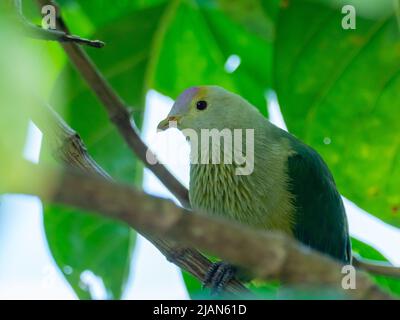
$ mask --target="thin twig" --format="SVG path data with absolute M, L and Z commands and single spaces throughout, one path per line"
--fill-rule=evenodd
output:
M 25 35 L 35 39 L 51 41 L 66 42 L 72 42 L 78 44 L 82 44 L 97 48 L 101 48 L 106 44 L 99 40 L 91 40 L 79 37 L 75 35 L 71 35 L 63 31 L 50 29 L 45 29 L 35 25 L 27 20 L 23 14 L 21 4 L 21 0 L 14 0 L 14 4 L 19 22 L 22 28 Z
M 101 177 L 85 174 L 81 171 L 67 169 L 63 171 L 27 163 L 23 170 L 31 179 L 29 184 L 22 178 L 14 183 L 8 192 L 36 195 L 44 200 L 73 206 L 101 214 L 107 217 L 123 221 L 143 234 L 159 237 L 198 248 L 215 255 L 244 268 L 257 278 L 265 280 L 278 279 L 285 284 L 310 288 L 330 288 L 350 298 L 361 299 L 390 299 L 394 297 L 383 291 L 362 271 L 357 271 L 355 275 L 356 289 L 342 290 L 343 273 L 341 265 L 329 257 L 319 253 L 280 233 L 256 231 L 250 228 L 228 220 L 194 212 L 189 215 L 187 210 L 177 207 L 170 201 L 148 195 L 131 187 L 113 182 Z M 52 188 L 49 190 L 43 187 L 43 179 L 50 181 Z
M 53 41 L 64 42 L 71 42 L 79 44 L 82 44 L 97 48 L 101 48 L 104 47 L 105 43 L 99 40 L 91 40 L 79 37 L 80 36 L 70 35 L 56 30 L 48 29 L 44 29 L 39 27 L 32 24 L 26 24 L 24 27 L 25 34 L 33 38 L 41 40 Z
M 49 106 L 45 105 L 42 113 L 33 113 L 32 117 L 34 122 L 41 130 L 44 135 L 44 142 L 48 144 L 51 151 L 55 159 L 62 163 L 79 169 L 89 173 L 93 173 L 112 181 L 110 175 L 96 163 L 94 159 L 90 156 L 84 143 L 78 134 L 64 122 L 62 118 Z M 188 248 L 178 244 L 158 238 L 146 235 L 146 238 L 155 245 L 168 260 L 194 276 L 201 282 L 213 263 L 195 249 Z M 234 278 L 224 289 L 225 292 L 238 295 L 251 295 L 250 291 L 242 284 Z

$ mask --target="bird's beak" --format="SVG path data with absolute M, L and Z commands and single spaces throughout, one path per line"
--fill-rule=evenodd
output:
M 168 116 L 167 118 L 163 120 L 158 124 L 157 128 L 159 131 L 163 131 L 171 127 L 177 127 L 181 118 L 181 116 Z

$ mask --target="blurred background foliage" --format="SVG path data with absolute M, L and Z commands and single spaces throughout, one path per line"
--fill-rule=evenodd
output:
M 0 138 L 0 153 L 1 157 L 0 174 L 0 194 L 7 190 L 11 190 L 23 181 L 30 178 L 26 173 L 23 159 L 21 156 L 24 150 L 30 117 L 39 117 L 37 105 L 41 104 L 38 93 L 45 92 L 48 85 L 47 78 L 51 77 L 49 65 L 45 60 L 49 57 L 46 53 L 42 54 L 36 43 L 18 40 L 23 39 L 15 15 L 13 8 L 9 3 L 0 2 L 0 40 L 3 44 L 0 50 L 0 68 L 2 76 L 0 78 L 0 95 L 1 99 L 0 122 L 1 133 Z M 43 189 L 48 181 L 43 181 Z M 43 81 L 36 81 L 43 76 Z
M 318 150 L 331 168 L 341 193 L 380 219 L 395 226 L 400 227 L 400 124 L 399 120 L 400 56 L 400 20 L 397 0 L 344 1 L 339 0 L 122 0 L 58 0 L 63 15 L 73 34 L 105 41 L 106 45 L 103 49 L 84 48 L 110 83 L 132 109 L 137 125 L 141 126 L 147 90 L 154 89 L 173 98 L 190 85 L 216 84 L 236 92 L 249 100 L 267 116 L 265 96 L 268 89 L 276 92 L 289 131 Z M 120 224 L 63 207 L 50 205 L 45 207 L 44 221 L 50 248 L 58 265 L 80 298 L 91 298 L 90 290 L 82 285 L 79 275 L 85 270 L 90 270 L 103 279 L 109 298 L 120 298 L 126 281 L 136 236 L 135 232 Z M 82 137 L 95 160 L 117 180 L 141 186 L 142 166 L 133 156 L 110 123 L 102 107 L 71 65 L 58 44 L 34 42 L 35 50 L 40 52 L 46 73 L 38 78 L 42 83 L 39 94 L 50 100 L 52 105 Z M 357 30 L 343 30 L 341 23 L 343 16 L 341 9 L 344 4 L 353 4 L 357 11 Z M 385 260 L 376 250 L 354 239 L 353 249 L 363 257 Z M 40 24 L 40 17 L 33 0 L 23 0 L 24 12 L 30 20 Z M 376 276 L 377 283 L 400 295 L 400 281 Z M 184 273 L 185 282 L 192 297 L 199 297 L 200 283 Z M 276 297 L 277 283 L 264 286 L 252 285 L 268 297 Z M 226 60 L 233 55 L 240 58 L 240 66 L 233 72 L 225 68 Z M 2 103 L 6 103 L 9 96 L 2 93 Z M 7 147 L 3 139 L 0 144 L 1 152 Z M 0 119 L 11 119 L 10 115 L 1 114 Z M 5 60 L 0 56 L 2 71 Z

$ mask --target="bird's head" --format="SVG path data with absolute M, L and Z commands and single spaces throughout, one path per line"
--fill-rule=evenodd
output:
M 216 86 L 197 86 L 186 89 L 183 93 L 179 95 L 166 119 L 162 120 L 158 126 L 158 130 L 165 130 L 174 125 L 179 129 L 192 129 L 196 130 L 205 129 L 213 129 L 236 128 L 241 127 L 241 121 L 243 114 L 247 113 L 245 109 L 249 107 L 254 109 L 248 102 L 239 96 L 220 87 Z

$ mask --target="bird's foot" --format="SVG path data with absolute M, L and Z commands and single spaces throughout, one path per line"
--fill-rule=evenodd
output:
M 203 287 L 210 287 L 212 295 L 217 295 L 221 293 L 225 287 L 227 283 L 235 277 L 237 271 L 236 267 L 235 267 L 228 263 L 224 262 L 217 262 L 212 264 L 205 277 L 203 281 Z

